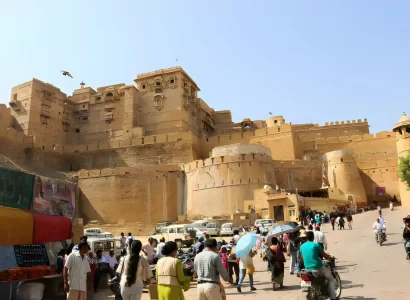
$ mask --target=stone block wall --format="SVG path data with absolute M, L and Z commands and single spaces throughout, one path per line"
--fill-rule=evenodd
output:
M 134 168 L 122 168 L 95 170 L 83 170 L 77 173 L 80 192 L 79 204 L 80 214 L 84 219 L 86 224 L 92 220 L 97 220 L 104 224 L 117 224 L 118 222 L 133 223 L 138 222 L 146 224 L 152 224 L 158 222 L 167 220 L 176 221 L 178 218 L 178 209 L 182 207 L 183 193 L 183 185 L 184 177 L 178 166 L 167 166 L 167 168 L 158 168 L 154 167 Z

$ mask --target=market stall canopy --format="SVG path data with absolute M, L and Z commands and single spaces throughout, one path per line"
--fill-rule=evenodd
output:
M 34 223 L 33 244 L 39 244 L 49 242 L 54 242 L 66 240 L 71 238 L 71 221 L 68 217 L 58 216 L 50 216 L 34 213 L 32 213 L 34 219 Z
M 31 208 L 33 197 L 34 175 L 21 172 L 9 169 L 0 168 L 0 205 L 28 210 L 32 209 Z
M 29 213 L 19 209 L 0 206 L 0 245 L 9 245 L 28 244 L 32 244 L 33 240 L 33 216 Z

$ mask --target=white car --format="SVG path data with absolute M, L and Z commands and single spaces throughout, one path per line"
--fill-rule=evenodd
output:
M 176 241 L 174 242 L 180 241 L 183 245 L 188 247 L 192 245 L 194 237 L 196 236 L 191 236 L 190 231 L 194 230 L 196 234 L 197 238 L 198 237 L 205 234 L 204 233 L 198 229 L 191 226 L 191 224 L 182 224 L 178 225 L 172 225 L 164 227 L 161 228 L 161 233 L 157 234 L 153 236 L 151 236 L 159 241 L 161 237 L 164 237 L 166 241 Z
M 223 236 L 233 236 L 234 229 L 235 230 L 239 230 L 239 228 L 232 223 L 225 223 L 221 226 L 220 235 Z
M 271 229 L 273 227 L 277 226 L 278 224 L 275 220 L 269 219 L 257 219 L 254 224 L 255 227 L 258 227 L 263 226 L 264 228 Z
M 216 223 L 208 223 L 206 226 L 206 233 L 210 235 L 211 236 L 219 236 L 220 230 Z

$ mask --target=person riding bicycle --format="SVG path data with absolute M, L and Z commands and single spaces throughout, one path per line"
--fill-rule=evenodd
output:
M 320 245 L 314 242 L 314 232 L 308 231 L 306 234 L 307 241 L 300 247 L 300 251 L 299 256 L 300 260 L 304 265 L 306 270 L 317 271 L 328 281 L 328 290 L 331 300 L 337 299 L 335 297 L 335 281 L 330 269 L 329 269 L 323 265 L 322 258 L 330 260 L 334 260 L 335 258 L 325 253 Z

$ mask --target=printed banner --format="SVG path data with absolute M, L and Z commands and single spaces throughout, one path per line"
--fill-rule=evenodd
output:
M 76 184 L 71 182 L 63 181 L 40 176 L 36 176 L 35 180 L 33 205 L 32 210 L 40 214 L 55 216 L 64 216 L 73 219 L 75 208 Z

